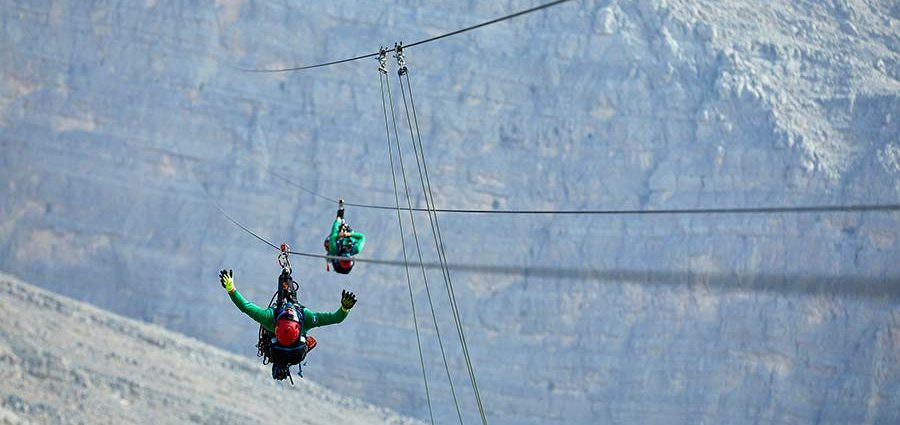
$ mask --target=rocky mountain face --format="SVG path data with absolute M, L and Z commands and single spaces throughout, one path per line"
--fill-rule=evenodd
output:
M 233 268 L 238 288 L 250 299 L 265 305 L 279 272 L 274 251 L 227 220 L 213 204 L 272 243 L 289 242 L 296 251 L 319 253 L 340 197 L 356 204 L 395 204 L 376 63 L 370 59 L 294 73 L 253 73 L 241 69 L 306 65 L 369 53 L 399 40 L 409 43 L 533 6 L 534 2 L 332 2 L 7 0 L 0 16 L 0 268 L 53 291 L 253 357 L 257 325 L 236 311 L 215 279 L 219 268 Z M 437 207 L 485 209 L 651 209 L 895 203 L 900 197 L 900 9 L 891 1 L 618 1 L 582 0 L 409 49 L 406 58 Z M 516 273 L 479 273 L 451 268 L 452 284 L 489 423 L 895 423 L 900 421 L 899 215 L 895 213 L 785 213 L 777 214 L 593 216 L 440 214 L 448 262 L 520 268 Z M 319 350 L 305 370 L 308 380 L 427 421 L 429 412 L 414 329 L 420 328 L 430 397 L 438 423 L 458 422 L 453 392 L 467 424 L 478 418 L 444 282 L 437 270 L 428 271 L 428 292 L 417 268 L 409 273 L 418 320 L 414 322 L 404 269 L 359 263 L 349 277 L 326 272 L 323 261 L 293 258 L 304 304 L 316 310 L 336 309 L 342 287 L 356 291 L 361 301 L 342 325 L 314 330 Z M 395 212 L 349 207 L 347 220 L 369 238 L 363 256 L 395 260 L 403 256 Z M 413 203 L 424 206 L 393 62 L 390 75 Z M 416 216 L 425 261 L 437 261 L 427 216 Z M 416 259 L 410 227 L 406 227 L 407 254 Z M 448 367 L 444 366 L 436 329 L 440 331 Z M 556 273 L 521 272 L 537 266 Z
M 307 380 L 298 379 L 295 386 L 271 380 L 269 370 L 253 361 L 170 331 L 129 318 L 122 317 L 24 283 L 6 274 L 0 274 L 0 378 L 0 424 L 50 423 L 54 424 L 115 423 L 139 424 L 227 423 L 276 422 L 288 415 L 294 423 L 313 424 L 332 423 L 413 424 L 418 422 L 381 408 L 339 395 Z

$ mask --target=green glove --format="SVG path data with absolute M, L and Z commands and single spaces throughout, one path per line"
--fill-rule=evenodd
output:
M 224 269 L 220 271 L 219 279 L 220 277 L 220 282 L 223 288 L 229 293 L 231 293 L 235 291 L 233 276 L 233 270 L 226 270 Z
M 343 310 L 348 311 L 356 304 L 357 300 L 354 294 L 343 289 L 342 294 L 341 304 Z

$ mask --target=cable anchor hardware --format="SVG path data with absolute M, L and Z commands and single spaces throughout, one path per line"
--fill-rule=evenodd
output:
M 379 63 L 378 71 L 383 74 L 387 74 L 386 61 L 387 48 L 381 46 L 378 54 L 377 59 Z
M 402 76 L 408 73 L 408 69 L 406 66 L 405 61 L 402 42 L 397 42 L 394 49 L 395 53 L 394 57 L 397 59 L 398 67 L 398 75 Z
M 277 258 L 278 263 L 282 268 L 284 270 L 289 273 L 293 273 L 291 267 L 288 257 L 290 250 L 290 246 L 285 243 L 280 244 L 280 252 Z

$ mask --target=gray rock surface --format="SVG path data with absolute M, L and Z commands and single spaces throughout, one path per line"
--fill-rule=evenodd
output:
M 300 73 L 250 74 L 235 67 L 279 67 L 321 62 L 375 51 L 380 44 L 422 39 L 532 6 L 532 2 L 436 2 L 409 3 L 197 1 L 94 2 L 60 1 L 6 1 L 0 17 L 0 268 L 56 291 L 253 357 L 257 326 L 235 310 L 215 281 L 219 268 L 234 268 L 238 286 L 251 300 L 266 303 L 278 272 L 272 250 L 234 226 L 209 204 L 208 192 L 234 217 L 273 242 L 287 241 L 298 251 L 318 252 L 336 206 L 295 186 L 351 202 L 393 204 L 375 62 L 368 60 Z M 900 197 L 900 9 L 891 1 L 596 1 L 584 0 L 411 49 L 407 55 L 431 179 L 439 207 L 496 209 L 732 207 L 896 202 Z M 490 423 L 900 423 L 898 213 L 686 216 L 440 216 L 450 262 L 622 271 L 632 278 L 581 279 L 454 272 L 454 288 Z M 360 264 L 350 277 L 327 274 L 321 261 L 294 260 L 306 305 L 322 310 L 336 307 L 341 287 L 357 291 L 361 301 L 344 324 L 315 331 L 320 349 L 306 376 L 336 391 L 428 419 L 404 271 Z M 440 423 L 457 422 L 421 279 L 413 281 L 433 402 Z M 478 421 L 439 272 L 428 275 L 453 377 L 467 424 Z M 389 211 L 349 209 L 348 219 L 368 236 L 366 256 L 401 259 L 396 217 Z
M 67 424 L 137 423 L 150 424 L 279 422 L 288 414 L 292 423 L 314 424 L 333 423 L 411 424 L 419 422 L 384 409 L 339 395 L 301 378 L 294 386 L 271 380 L 267 368 L 241 356 L 136 320 L 122 317 L 30 285 L 5 274 L 0 274 L 0 381 L 0 424 L 32 423 Z

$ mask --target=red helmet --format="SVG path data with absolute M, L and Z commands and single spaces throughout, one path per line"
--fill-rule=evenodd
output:
M 300 336 L 301 326 L 301 317 L 293 304 L 288 303 L 279 311 L 277 311 L 277 318 L 275 324 L 275 335 L 279 344 L 285 346 L 290 346 L 294 344 Z
M 353 260 L 348 258 L 349 259 L 333 260 L 332 265 L 334 268 L 335 272 L 342 274 L 348 274 L 352 269 L 354 264 Z
M 297 322 L 287 319 L 281 319 L 276 322 L 275 331 L 275 335 L 280 345 L 287 346 L 291 346 L 296 342 L 300 335 L 300 326 Z

